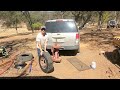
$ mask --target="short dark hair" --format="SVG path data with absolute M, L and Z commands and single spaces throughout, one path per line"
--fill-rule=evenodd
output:
M 41 30 L 46 30 L 46 28 L 41 28 Z

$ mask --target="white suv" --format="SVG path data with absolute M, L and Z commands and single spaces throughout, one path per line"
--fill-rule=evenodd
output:
M 56 42 L 61 46 L 60 50 L 74 50 L 76 53 L 77 55 L 77 52 L 80 52 L 80 45 L 79 47 L 80 41 L 80 36 L 75 20 L 71 19 L 56 19 L 54 20 L 47 20 L 45 24 L 46 30 L 46 34 L 47 34 L 49 38 L 48 42 L 47 49 L 51 49 L 51 46 Z

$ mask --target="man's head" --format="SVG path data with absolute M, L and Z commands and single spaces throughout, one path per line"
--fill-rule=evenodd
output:
M 41 32 L 44 36 L 46 33 L 46 28 L 44 27 L 41 28 Z

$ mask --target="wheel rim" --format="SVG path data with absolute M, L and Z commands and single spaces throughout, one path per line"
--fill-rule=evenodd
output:
M 41 67 L 44 69 L 46 69 L 47 65 L 47 63 L 45 59 L 46 58 L 41 57 L 40 62 Z

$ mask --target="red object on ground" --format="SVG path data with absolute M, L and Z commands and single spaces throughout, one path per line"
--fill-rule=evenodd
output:
M 61 57 L 59 55 L 59 51 L 60 45 L 56 43 L 52 46 L 51 51 L 53 56 L 52 57 L 53 62 L 55 62 L 60 63 L 61 61 Z
M 20 52 L 14 52 L 11 56 L 8 62 L 7 62 L 2 65 L 5 66 L 4 68 L 0 70 L 0 75 L 1 75 L 9 69 L 12 65 L 13 64 L 16 57 L 16 55 Z

